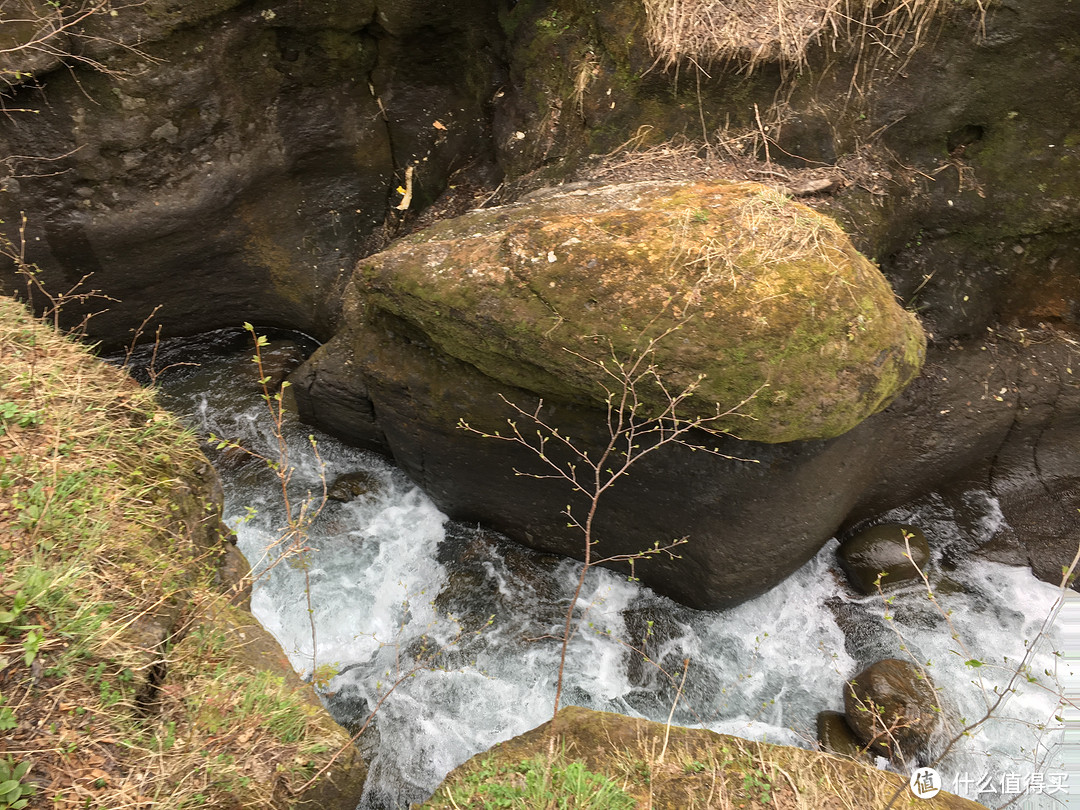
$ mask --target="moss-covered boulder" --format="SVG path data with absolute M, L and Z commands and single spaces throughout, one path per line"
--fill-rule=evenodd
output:
M 675 444 L 648 456 L 604 495 L 596 513 L 593 538 L 608 556 L 629 555 L 673 538 L 691 539 L 678 558 L 651 559 L 634 570 L 643 583 L 690 606 L 713 609 L 738 603 L 778 583 L 813 555 L 837 529 L 859 491 L 880 467 L 879 455 L 849 430 L 885 405 L 919 368 L 924 340 L 915 319 L 896 306 L 886 282 L 832 221 L 756 184 L 652 182 L 569 189 L 438 223 L 359 263 L 347 290 L 339 332 L 290 377 L 300 417 L 357 445 L 388 454 L 453 519 L 480 523 L 544 552 L 581 556 L 582 538 L 563 516 L 570 497 L 574 510 L 585 504 L 563 481 L 530 477 L 544 463 L 520 444 L 488 440 L 458 428 L 462 420 L 487 434 L 505 428 L 513 403 L 531 413 L 542 397 L 545 420 L 595 459 L 610 440 L 600 362 L 638 357 L 651 339 L 658 338 L 648 358 L 669 393 L 697 385 L 693 397 L 680 404 L 680 417 L 707 417 L 739 406 L 740 413 L 715 425 L 738 436 L 709 436 L 710 454 Z M 646 410 L 666 403 L 665 394 L 647 377 L 634 391 Z
M 844 232 L 831 220 L 765 187 L 750 183 L 647 183 L 587 188 L 501 208 L 475 211 L 424 230 L 361 263 L 355 277 L 363 304 L 405 320 L 438 349 L 473 366 L 497 382 L 565 400 L 604 402 L 600 362 L 641 356 L 647 340 L 660 337 L 649 356 L 669 393 L 697 386 L 683 413 L 705 418 L 738 407 L 739 412 L 717 424 L 745 439 L 767 442 L 827 438 L 842 434 L 886 405 L 920 369 L 926 341 L 915 318 L 898 306 L 882 274 L 854 249 Z M 637 392 L 654 409 L 665 402 L 666 391 L 653 387 Z

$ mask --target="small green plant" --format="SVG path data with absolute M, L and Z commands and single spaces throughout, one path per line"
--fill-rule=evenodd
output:
M 0 759 L 0 810 L 21 810 L 29 805 L 29 797 L 36 793 L 37 787 L 32 784 L 24 783 L 23 780 L 30 768 L 30 762 L 17 762 L 10 756 L 4 759 Z
M 15 595 L 10 609 L 4 610 L 0 610 L 0 638 L 7 632 L 16 621 L 25 608 L 27 603 L 27 597 L 24 591 L 19 590 Z
M 29 598 L 24 590 L 19 590 L 15 595 L 9 607 L 5 609 L 0 609 L 0 642 L 8 641 L 21 646 L 23 662 L 27 667 L 34 663 L 45 640 L 42 625 L 25 623 Z M 11 663 L 11 659 L 6 655 L 0 655 L 0 670 Z M 3 728 L 3 714 L 0 714 L 0 728 Z
M 37 659 L 41 645 L 44 640 L 44 635 L 40 629 L 29 629 L 23 640 L 22 645 L 24 653 L 23 657 L 25 665 L 29 666 Z
M 18 724 L 14 710 L 4 705 L 5 701 L 2 694 L 0 694 L 0 731 L 6 731 L 16 728 Z
M 166 751 L 172 749 L 176 742 L 176 722 L 171 720 L 165 722 L 161 733 L 158 738 L 160 743 L 161 750 Z
M 557 11 L 552 11 L 549 17 L 541 17 L 536 22 L 537 27 L 544 31 L 555 33 L 563 33 L 569 26 L 567 23 L 562 25 Z
M 534 757 L 513 765 L 495 765 L 490 758 L 460 787 L 452 790 L 447 789 L 446 795 L 454 806 L 482 807 L 486 810 L 498 808 L 577 808 L 581 810 L 630 810 L 636 806 L 635 801 L 607 776 L 591 772 L 581 761 L 565 761 L 561 756 L 553 760 L 546 757 Z
M 332 680 L 339 673 L 340 667 L 339 662 L 319 664 L 314 670 L 312 676 L 312 682 L 316 689 L 321 692 L 327 691 Z
M 760 769 L 754 768 L 744 773 L 743 778 L 743 791 L 747 796 L 758 800 L 763 804 L 767 804 L 771 802 L 773 786 L 770 777 Z
M 23 410 L 18 403 L 8 401 L 0 402 L 0 434 L 5 433 L 9 423 L 24 428 L 40 424 L 41 417 L 37 410 Z

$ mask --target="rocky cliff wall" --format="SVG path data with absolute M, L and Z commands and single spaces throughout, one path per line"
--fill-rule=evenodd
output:
M 335 317 L 342 281 L 382 224 L 410 165 L 414 168 L 413 205 L 421 208 L 444 189 L 448 176 L 487 152 L 485 105 L 498 81 L 494 16 L 488 4 L 262 3 L 223 2 L 211 3 L 145 2 L 87 18 L 70 50 L 87 47 L 100 69 L 67 55 L 33 74 L 21 73 L 5 104 L 14 111 L 0 127 L 0 155 L 9 156 L 0 216 L 11 226 L 27 215 L 25 260 L 39 265 L 44 283 L 54 291 L 65 290 L 89 273 L 87 285 L 116 300 L 92 323 L 89 335 L 116 344 L 160 304 L 156 319 L 175 337 L 247 320 L 286 326 L 327 337 Z M 66 309 L 70 319 L 101 307 L 101 300 Z

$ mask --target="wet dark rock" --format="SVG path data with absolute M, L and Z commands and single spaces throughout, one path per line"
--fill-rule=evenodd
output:
M 932 759 L 930 749 L 943 727 L 941 701 L 931 681 L 909 662 L 898 659 L 884 659 L 862 670 L 845 687 L 845 717 L 856 737 L 870 752 L 891 759 L 898 767 L 915 760 L 922 764 Z
M 207 456 L 213 461 L 214 467 L 220 471 L 237 471 L 244 467 L 259 466 L 264 466 L 265 463 L 241 447 L 228 445 L 220 449 L 215 445 L 209 445 L 204 448 Z
M 625 658 L 627 665 L 627 679 L 634 687 L 650 689 L 654 691 L 671 688 L 670 679 L 664 674 L 682 671 L 683 662 L 676 647 L 673 643 L 685 635 L 685 631 L 671 610 L 659 610 L 651 606 L 629 608 L 623 611 L 623 619 L 627 635 L 625 641 L 628 647 Z
M 1076 551 L 1076 537 L 1080 535 L 1080 457 L 1068 450 L 1080 446 L 1080 397 L 1073 381 L 1077 356 L 1070 337 L 1051 330 L 1002 330 L 983 339 L 952 343 L 930 353 L 933 360 L 888 415 L 889 427 L 868 435 L 866 449 L 888 461 L 871 473 L 844 525 L 847 529 L 884 512 L 883 503 L 903 504 L 936 489 L 983 489 L 999 499 L 1005 523 L 973 552 L 1010 564 L 1028 564 L 1042 580 L 1059 584 L 1062 565 L 1068 565 Z
M 917 527 L 898 524 L 882 524 L 861 531 L 844 541 L 838 551 L 839 562 L 852 585 L 865 594 L 876 593 L 879 576 L 882 588 L 887 588 L 920 578 L 920 571 L 926 573 L 929 560 L 929 548 L 925 534 Z
M 327 694 L 326 706 L 334 720 L 352 736 L 360 733 L 371 711 L 368 701 L 364 698 L 360 689 L 346 678 L 342 678 L 343 683 L 334 691 Z M 364 730 L 365 742 L 369 742 L 373 749 L 377 744 L 377 724 L 372 723 Z M 344 667 L 337 675 L 345 677 L 352 667 Z
M 520 626 L 516 641 L 524 645 L 547 636 L 565 617 L 565 599 L 569 597 L 564 578 L 556 576 L 556 570 L 566 560 L 552 555 L 544 555 L 509 542 L 489 531 L 452 522 L 446 525 L 447 535 L 439 550 L 439 561 L 448 565 L 449 581 L 436 598 L 436 606 L 441 611 L 461 618 L 463 633 L 470 634 L 482 631 L 490 615 L 500 615 L 514 609 L 513 604 L 524 597 L 533 604 L 532 619 Z
M 61 55 L 70 45 L 70 38 L 62 31 L 64 22 L 60 8 L 43 0 L 17 0 L 5 3 L 0 13 L 0 82 L 4 85 L 18 85 L 61 64 Z M 20 47 L 27 43 L 46 41 L 51 47 Z
M 1000 395 L 1016 402 L 1015 419 L 988 472 L 990 491 L 998 498 L 1006 521 L 987 555 L 1005 562 L 1027 562 L 1038 577 L 1053 584 L 1061 583 L 1063 566 L 1068 566 L 1077 552 L 1080 509 L 1080 386 L 1076 378 L 1080 373 L 1080 357 L 1070 344 L 1060 345 L 1054 354 L 1033 348 L 1017 362 L 1015 383 L 999 386 L 1008 390 Z
M 830 711 L 822 711 L 817 716 L 817 739 L 825 751 L 859 760 L 867 761 L 871 758 L 865 749 L 865 744 L 860 742 L 842 712 Z
M 880 625 L 883 605 L 876 603 L 869 604 L 844 601 L 838 598 L 831 598 L 825 604 L 832 614 L 844 637 L 845 652 L 858 663 L 868 665 L 874 661 L 896 653 L 893 638 L 887 633 L 882 633 Z
M 377 475 L 371 472 L 362 470 L 344 474 L 336 478 L 327 488 L 327 498 L 334 501 L 347 502 L 369 495 L 378 495 L 383 489 L 383 484 Z

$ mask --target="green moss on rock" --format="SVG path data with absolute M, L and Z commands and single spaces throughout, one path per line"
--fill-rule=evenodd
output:
M 698 386 L 684 415 L 706 417 L 747 403 L 719 425 L 745 439 L 776 442 L 836 437 L 886 405 L 919 370 L 925 350 L 925 338 L 915 318 L 898 306 L 887 282 L 833 221 L 762 186 L 749 183 L 636 183 L 575 191 L 502 208 L 476 211 L 435 225 L 362 262 L 354 279 L 352 309 L 395 315 L 445 353 L 469 363 L 500 383 L 579 402 L 605 400 L 597 362 L 637 357 L 648 340 L 674 329 L 656 345 L 651 358 L 669 392 Z M 643 392 L 648 407 L 658 407 L 665 395 L 658 389 Z

